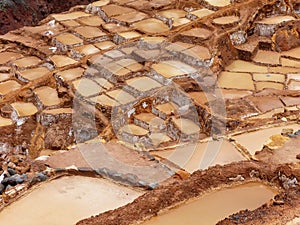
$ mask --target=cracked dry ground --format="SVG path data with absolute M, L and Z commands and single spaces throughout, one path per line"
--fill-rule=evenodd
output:
M 64 13 L 52 14 L 34 27 L 23 27 L 0 36 L 0 127 L 1 203 L 0 222 L 14 224 L 47 224 L 98 224 L 157 224 L 155 220 L 189 205 L 192 201 L 225 190 L 234 190 L 242 185 L 258 185 L 271 191 L 272 196 L 253 207 L 240 207 L 223 215 L 211 222 L 197 215 L 191 215 L 195 224 L 298 224 L 300 219 L 300 196 L 298 182 L 300 175 L 299 159 L 300 127 L 299 123 L 300 95 L 300 2 L 296 0 L 277 1 L 201 0 L 197 1 L 149 0 L 130 1 L 118 0 L 100 0 L 85 6 L 77 6 Z M 53 217 L 37 208 L 34 215 L 27 211 L 26 200 L 35 199 L 35 195 L 45 190 L 61 200 L 60 204 L 67 208 L 78 204 L 86 208 L 98 206 L 91 211 L 79 210 L 67 215 L 61 210 Z M 216 214 L 233 204 L 237 190 L 227 201 L 217 200 L 211 210 Z M 74 203 L 61 195 L 84 184 Z M 187 215 L 175 219 L 182 224 L 186 223 Z M 27 217 L 23 220 L 14 222 L 10 214 L 15 218 Z

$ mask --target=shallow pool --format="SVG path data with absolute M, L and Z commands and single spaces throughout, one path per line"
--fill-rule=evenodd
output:
M 212 225 L 232 214 L 244 209 L 252 210 L 271 200 L 276 194 L 275 190 L 261 183 L 256 182 L 254 183 L 249 183 L 240 185 L 230 188 L 225 188 L 205 195 L 197 199 L 173 209 L 156 217 L 154 217 L 142 224 L 145 225 L 164 225 L 168 224 L 173 225 L 200 225 L 198 224 Z
M 103 179 L 92 178 L 76 176 L 70 176 L 57 179 L 43 184 L 27 195 L 23 197 L 0 212 L 0 224 L 19 225 L 73 225 L 80 220 L 109 210 L 115 209 L 132 201 L 143 193 L 112 183 Z

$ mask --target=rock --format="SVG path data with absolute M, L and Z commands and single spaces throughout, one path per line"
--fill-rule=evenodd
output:
M 26 174 L 22 174 L 21 177 L 22 179 L 27 180 L 28 180 L 28 176 Z
M 284 205 L 285 202 L 282 200 L 273 200 L 273 205 Z
M 241 175 L 240 174 L 235 177 L 230 177 L 229 180 L 232 181 L 236 181 L 234 182 L 239 181 L 243 181 L 246 179 Z
M 16 166 L 13 162 L 9 162 L 8 165 L 9 168 L 15 169 L 16 167 Z
M 24 181 L 24 179 L 20 176 L 16 178 L 16 183 L 18 184 L 22 184 Z
M 13 174 L 15 175 L 5 178 L 1 183 L 5 186 L 16 186 L 14 185 L 20 184 L 24 182 L 24 178 L 18 174 Z
M 138 182 L 138 176 L 137 176 L 133 174 L 126 174 L 125 173 L 124 178 L 128 184 L 133 185 L 133 186 L 137 184 Z
M 92 139 L 92 136 L 88 130 L 80 130 L 76 132 L 76 139 L 80 142 L 84 142 L 88 140 Z
M 103 173 L 104 176 L 108 177 L 112 176 L 110 175 L 116 171 L 111 171 L 111 170 L 105 167 L 100 169 L 101 173 Z
M 299 35 L 295 28 L 289 28 L 289 30 L 287 29 L 283 29 L 276 31 L 277 32 L 273 35 L 272 40 L 276 51 L 280 52 L 283 51 L 287 51 L 296 47 L 300 45 L 300 42 Z
M 113 180 L 121 182 L 125 181 L 124 180 L 121 173 L 116 172 L 116 173 L 111 174 L 111 176 L 110 176 Z
M 54 171 L 56 173 L 61 173 L 66 172 L 66 169 L 64 168 L 55 168 Z
M 37 177 L 32 177 L 34 178 L 31 178 L 29 182 L 30 186 L 32 186 L 36 184 L 37 182 L 38 184 L 38 180 Z
M 287 137 L 292 138 L 298 137 L 296 135 L 292 134 L 288 134 Z
M 55 169 L 48 167 L 47 168 L 47 169 L 42 172 L 49 177 L 50 177 L 55 174 Z
M 8 168 L 8 173 L 12 176 L 16 174 L 16 171 L 14 169 Z
M 114 175 L 115 174 L 118 172 L 114 170 L 107 169 L 107 173 L 108 177 L 112 178 Z
M 15 186 L 15 190 L 19 193 L 23 191 L 27 190 L 27 186 L 24 182 L 23 184 L 19 184 Z
M 147 182 L 141 180 L 139 181 L 138 182 L 138 186 L 142 187 L 146 187 L 148 185 Z
M 241 218 L 240 217 L 239 215 L 235 215 L 231 217 L 234 218 L 232 219 L 237 221 Z
M 3 179 L 1 183 L 2 184 L 5 186 L 11 185 L 13 180 L 9 179 L 11 177 L 6 177 L 8 178 Z M 16 186 L 16 183 L 15 184 Z
M 97 168 L 93 170 L 97 173 L 95 174 L 97 174 L 101 176 L 102 178 L 103 174 L 100 168 Z
M 299 136 L 300 136 L 300 130 L 299 130 L 295 132 L 294 135 Z
M 244 44 L 247 40 L 247 33 L 244 31 L 238 31 L 236 32 L 231 34 L 230 36 L 230 40 L 231 40 L 233 45 L 237 45 Z
M 151 190 L 152 190 L 159 186 L 159 184 L 157 183 L 150 183 L 147 188 Z
M 11 185 L 7 185 L 5 189 L 5 191 L 7 191 L 13 188 Z
M 260 174 L 259 171 L 253 170 L 251 170 L 251 173 L 250 171 L 249 175 L 251 178 L 255 177 L 259 177 Z
M 2 194 L 5 190 L 5 186 L 2 184 L 0 184 L 0 194 Z
M 91 174 L 94 170 L 90 167 L 78 167 L 78 171 L 80 172 L 84 172 L 85 173 L 86 172 L 90 172 Z
M 190 177 L 190 174 L 187 172 L 183 170 L 180 170 L 175 173 L 179 175 L 181 179 L 186 179 Z
M 5 192 L 9 197 L 10 199 L 15 198 L 17 194 L 17 192 L 13 187 L 9 186 L 8 185 Z
M 42 155 L 44 156 L 40 156 L 35 159 L 37 161 L 46 161 L 49 157 L 50 156 L 46 156 Z
M 296 157 L 296 158 L 300 160 L 300 155 L 299 153 Z
M 285 136 L 289 136 L 289 135 L 293 134 L 294 130 L 291 128 L 284 128 L 286 129 L 282 129 L 281 134 L 281 135 Z
M 288 189 L 297 187 L 295 186 L 298 185 L 298 181 L 296 177 L 292 178 L 294 179 L 288 177 L 284 174 L 282 174 L 278 177 L 279 179 L 282 183 L 283 188 L 287 190 Z
M 72 165 L 65 168 L 65 169 L 69 171 L 78 171 L 78 168 L 74 165 Z
M 5 186 L 9 185 L 8 184 L 8 178 L 7 177 L 5 178 L 1 181 L 1 185 L 2 184 Z
M 8 203 L 10 199 L 10 198 L 7 194 L 6 195 L 4 191 L 2 194 L 3 201 L 6 203 Z
M 108 169 L 104 167 L 105 168 L 101 168 L 95 169 L 96 173 L 102 176 L 107 176 L 105 177 L 109 176 L 109 169 Z
M 47 177 L 44 173 L 38 173 L 36 176 L 36 177 L 39 182 L 46 181 L 48 179 L 48 175 Z

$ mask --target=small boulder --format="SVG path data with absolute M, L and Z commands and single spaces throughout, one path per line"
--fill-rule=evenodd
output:
M 36 177 L 39 182 L 46 181 L 48 179 L 48 175 L 47 177 L 44 173 L 41 172 L 37 174 Z

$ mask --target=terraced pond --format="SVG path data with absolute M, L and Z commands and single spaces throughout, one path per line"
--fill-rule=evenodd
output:
M 76 176 L 70 176 L 57 179 L 43 184 L 16 202 L 5 208 L 0 214 L 0 224 L 21 225 L 31 225 L 35 224 L 52 225 L 72 225 L 80 220 L 105 211 L 114 209 L 124 205 L 132 201 L 137 197 L 143 193 L 141 192 L 117 185 L 103 179 L 92 178 Z
M 219 221 L 232 214 L 244 209 L 252 210 L 260 206 L 273 198 L 277 191 L 261 183 L 255 182 L 240 185 L 230 188 L 222 189 L 218 191 L 214 191 L 188 203 L 173 209 L 165 213 L 151 219 L 142 225 L 163 225 L 167 224 L 178 225 L 182 225 L 186 224 L 195 225 L 203 224 L 210 225 L 214 225 Z

